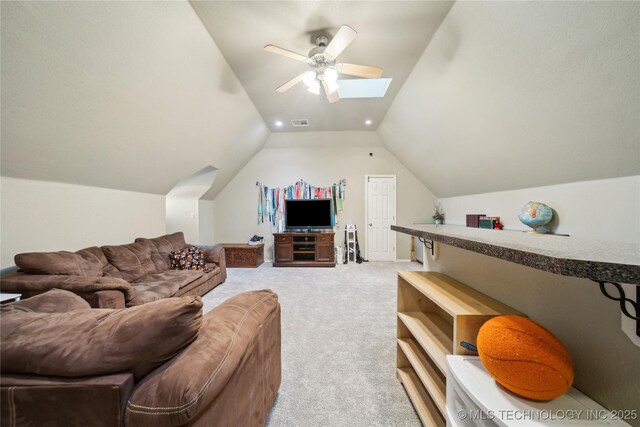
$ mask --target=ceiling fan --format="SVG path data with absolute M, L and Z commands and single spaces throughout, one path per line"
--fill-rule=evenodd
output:
M 307 63 L 312 69 L 300 74 L 277 88 L 276 92 L 283 93 L 302 81 L 308 86 L 308 91 L 318 95 L 322 86 L 329 102 L 333 103 L 339 101 L 337 78 L 339 73 L 368 78 L 378 78 L 382 76 L 383 69 L 379 67 L 344 63 L 337 63 L 336 58 L 355 38 L 358 33 L 347 25 L 342 25 L 330 42 L 327 36 L 321 35 L 316 38 L 316 47 L 310 50 L 307 57 L 289 50 L 269 44 L 264 47 L 266 51 L 285 56 L 292 59 Z

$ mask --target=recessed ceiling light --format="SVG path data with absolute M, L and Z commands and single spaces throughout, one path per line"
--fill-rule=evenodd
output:
M 283 123 L 282 121 L 276 121 L 275 124 L 275 126 L 280 127 L 284 124 Z
M 372 120 L 368 119 L 366 120 L 365 121 L 365 125 L 370 125 L 372 124 Z

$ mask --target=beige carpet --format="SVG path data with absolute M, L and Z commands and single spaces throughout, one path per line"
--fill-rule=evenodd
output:
M 272 426 L 416 426 L 420 423 L 402 387 L 395 378 L 396 348 L 396 275 L 398 271 L 422 269 L 418 263 L 369 263 L 341 265 L 335 268 L 275 268 L 267 263 L 256 269 L 229 269 L 227 281 L 203 297 L 206 312 L 226 299 L 243 291 L 268 288 L 277 292 L 282 308 L 282 382 L 278 397 L 267 424 Z

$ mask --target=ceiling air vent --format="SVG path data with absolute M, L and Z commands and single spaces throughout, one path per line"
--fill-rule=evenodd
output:
M 309 126 L 309 120 L 307 119 L 295 119 L 291 120 L 292 127 L 305 127 Z

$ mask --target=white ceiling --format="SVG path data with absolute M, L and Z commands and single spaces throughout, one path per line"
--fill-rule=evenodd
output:
M 192 5 L 265 121 L 272 131 L 374 130 L 382 120 L 398 92 L 454 2 L 429 1 L 303 2 L 274 1 L 270 2 L 220 1 L 211 2 L 191 1 Z M 341 62 L 384 67 L 384 78 L 394 78 L 385 97 L 372 99 L 346 99 L 330 105 L 323 95 L 317 96 L 308 92 L 302 83 L 283 94 L 275 93 L 275 88 L 308 69 L 308 65 L 262 50 L 266 44 L 272 44 L 306 55 L 314 46 L 313 41 L 318 34 L 334 35 L 343 23 L 358 31 L 358 36 L 337 59 Z M 310 126 L 305 128 L 292 128 L 290 119 L 310 119 Z M 285 125 L 280 129 L 273 124 L 280 119 Z M 373 122 L 370 126 L 364 125 L 367 118 Z

